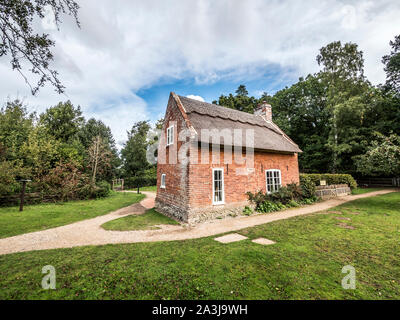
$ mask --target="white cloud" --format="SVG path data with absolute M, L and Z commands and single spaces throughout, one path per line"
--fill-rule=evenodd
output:
M 56 41 L 54 65 L 60 73 L 60 78 L 67 88 L 66 96 L 59 96 L 49 87 L 42 88 L 37 97 L 31 97 L 29 90 L 18 73 L 11 70 L 8 57 L 0 57 L 0 75 L 3 80 L 0 89 L 0 98 L 4 101 L 9 97 L 23 96 L 33 110 L 41 111 L 61 100 L 69 99 L 75 104 L 81 106 L 84 113 L 101 119 L 111 127 L 118 141 L 123 141 L 133 122 L 153 117 L 147 110 L 146 102 L 135 94 L 140 88 L 147 88 L 163 79 L 178 79 L 193 78 L 199 84 L 208 84 L 227 79 L 240 79 L 244 83 L 270 71 L 280 73 L 272 79 L 279 84 L 284 79 L 296 80 L 300 76 L 317 71 L 318 67 L 315 58 L 320 48 L 330 42 L 336 40 L 356 42 L 364 52 L 366 76 L 374 83 L 383 82 L 385 76 L 380 58 L 389 51 L 389 43 L 400 30 L 400 2 L 385 0 L 377 1 L 311 0 L 307 1 L 219 0 L 188 1 L 174 0 L 166 1 L 78 0 L 81 6 L 79 13 L 81 29 L 77 28 L 72 17 L 65 18 L 58 31 L 53 28 L 50 14 L 46 16 L 45 22 L 37 24 L 38 31 L 46 29 Z
M 196 95 L 187 95 L 188 98 L 196 100 L 203 102 L 205 102 L 204 98 L 200 96 Z

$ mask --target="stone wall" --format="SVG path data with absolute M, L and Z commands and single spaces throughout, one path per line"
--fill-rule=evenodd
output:
M 323 199 L 325 199 L 340 196 L 351 194 L 351 190 L 349 186 L 346 184 L 338 184 L 338 185 L 318 186 L 316 188 L 316 196 L 320 197 Z

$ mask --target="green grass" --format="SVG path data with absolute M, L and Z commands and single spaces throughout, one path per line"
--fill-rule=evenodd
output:
M 171 224 L 176 225 L 180 223 L 159 213 L 153 209 L 151 209 L 140 215 L 132 215 L 113 220 L 106 223 L 101 226 L 107 230 L 116 230 L 120 231 L 137 230 L 156 229 L 160 229 L 155 225 L 167 224 Z
M 140 191 L 149 191 L 156 192 L 157 190 L 157 186 L 148 186 L 144 187 L 142 187 L 141 186 Z M 132 189 L 128 189 L 126 190 L 133 191 L 137 191 L 137 188 L 130 188 Z
M 384 188 L 356 188 L 352 190 L 352 194 L 355 195 L 367 193 L 377 191 L 384 190 Z
M 64 225 L 78 221 L 91 218 L 108 213 L 115 210 L 132 204 L 138 202 L 145 197 L 141 194 L 112 192 L 110 196 L 106 198 L 94 200 L 86 200 L 63 202 L 52 204 L 47 204 L 29 205 L 25 206 L 23 212 L 19 212 L 19 207 L 4 207 L 0 208 L 0 238 L 3 238 L 34 231 L 42 230 Z
M 337 213 L 308 215 L 275 222 L 241 230 L 240 234 L 246 235 L 250 239 L 229 244 L 214 242 L 213 237 L 181 241 L 94 246 L 22 253 L 0 256 L 0 299 L 400 299 L 400 253 L 399 246 L 400 224 L 400 192 L 356 200 L 330 210 Z M 42 268 L 46 265 L 54 265 L 57 273 L 57 290 L 41 290 Z M 345 290 L 340 285 L 344 276 L 341 272 L 344 265 L 352 265 L 356 270 L 356 290 Z M 276 241 L 276 245 L 262 246 L 249 241 L 259 237 L 264 237 Z M 354 231 L 337 226 L 341 222 L 354 226 Z M 335 217 L 347 217 L 352 221 L 341 221 Z

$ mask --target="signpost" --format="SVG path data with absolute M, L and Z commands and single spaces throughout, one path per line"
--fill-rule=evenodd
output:
M 19 180 L 19 182 L 22 182 L 22 188 L 20 198 L 20 206 L 19 211 L 23 211 L 24 200 L 26 185 L 26 183 L 31 181 L 32 180 L 28 180 L 24 179 L 25 180 Z

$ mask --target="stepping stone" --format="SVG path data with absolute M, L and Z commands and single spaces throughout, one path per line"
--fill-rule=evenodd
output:
M 334 217 L 338 220 L 345 220 L 350 221 L 351 219 L 347 217 Z
M 347 212 L 350 214 L 354 215 L 358 215 L 361 213 L 359 212 Z
M 246 237 L 236 233 L 231 233 L 233 234 L 230 234 L 213 239 L 215 240 L 222 243 L 228 243 L 235 242 L 247 239 L 249 239 Z
M 354 226 L 348 225 L 345 223 L 341 223 L 337 224 L 337 226 L 342 228 L 354 230 L 356 228 L 352 227 Z
M 265 238 L 258 238 L 251 241 L 254 243 L 256 243 L 262 245 L 269 245 L 277 243 L 273 241 Z

